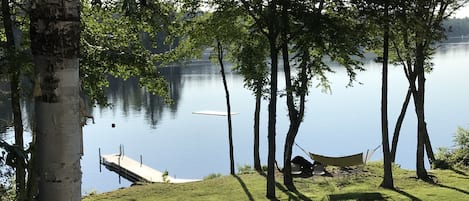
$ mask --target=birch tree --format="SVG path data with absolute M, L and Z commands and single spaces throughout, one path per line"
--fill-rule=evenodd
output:
M 30 30 L 31 47 L 35 69 L 37 91 L 35 91 L 35 115 L 37 136 L 36 157 L 38 188 L 38 200 L 45 201 L 81 200 L 81 183 L 82 173 L 80 167 L 80 160 L 83 153 L 82 146 L 82 132 L 80 122 L 79 93 L 80 89 L 79 74 L 80 15 L 80 0 L 65 1 L 35 0 L 32 3 Z

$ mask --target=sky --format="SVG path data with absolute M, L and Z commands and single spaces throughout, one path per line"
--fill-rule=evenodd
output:
M 465 7 L 459 9 L 456 13 L 454 17 L 458 18 L 462 18 L 469 17 L 469 6 L 467 3 Z

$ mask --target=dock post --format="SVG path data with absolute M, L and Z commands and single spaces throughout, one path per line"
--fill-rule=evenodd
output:
M 118 167 L 120 168 L 121 167 L 120 163 L 121 159 L 121 156 L 119 156 L 118 159 Z M 119 178 L 119 184 L 121 184 L 121 176 L 122 175 L 118 174 L 119 176 L 118 180 Z
M 124 146 L 125 145 L 121 144 L 119 146 L 119 156 L 122 157 L 125 155 L 124 152 Z
M 102 160 L 101 162 L 102 159 L 101 154 L 101 150 L 102 149 L 98 148 L 99 156 L 99 171 L 101 174 L 102 170 L 101 166 L 102 164 Z

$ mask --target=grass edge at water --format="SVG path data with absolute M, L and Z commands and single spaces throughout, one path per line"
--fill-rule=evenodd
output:
M 277 200 L 418 200 L 460 200 L 469 199 L 469 171 L 458 172 L 449 170 L 432 170 L 428 172 L 437 178 L 438 184 L 431 184 L 420 181 L 414 178 L 415 172 L 394 167 L 393 171 L 396 191 L 379 188 L 382 177 L 381 163 L 372 163 L 364 167 L 364 171 L 359 173 L 334 177 L 295 178 L 295 182 L 298 192 L 288 192 L 282 182 L 282 178 L 279 173 L 276 178 L 277 184 Z M 140 185 L 105 193 L 92 195 L 84 197 L 83 201 L 127 200 L 146 201 L 172 200 L 265 200 L 265 188 L 266 182 L 265 177 L 256 173 L 248 173 L 232 176 L 220 176 L 198 182 L 179 184 L 167 184 L 161 183 Z

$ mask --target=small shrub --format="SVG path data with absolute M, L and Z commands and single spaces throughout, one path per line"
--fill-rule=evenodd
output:
M 15 182 L 14 177 L 14 171 L 11 167 L 6 165 L 6 152 L 4 151 L 0 148 L 1 152 L 0 153 L 0 201 L 14 200 L 15 196 L 15 192 L 14 185 Z
M 254 169 L 249 165 L 247 164 L 243 166 L 239 166 L 238 169 L 238 174 L 248 174 L 254 172 Z
M 164 183 L 170 183 L 170 179 L 168 178 L 169 174 L 169 173 L 166 169 L 163 173 L 162 177 L 164 177 L 162 179 Z
M 433 168 L 448 169 L 455 167 L 469 168 L 469 130 L 458 127 L 458 128 L 453 140 L 455 144 L 455 149 L 443 148 L 438 148 L 438 151 L 435 157 L 436 159 Z
M 219 173 L 214 173 L 210 174 L 204 177 L 203 179 L 206 180 L 214 179 L 223 176 Z
M 88 192 L 86 192 L 84 193 L 84 197 L 96 195 L 98 194 L 98 191 L 95 189 L 92 190 Z
M 336 186 L 339 188 L 343 188 L 348 185 L 352 184 L 352 182 L 353 178 L 348 176 L 341 176 L 340 178 L 339 176 L 336 182 Z

